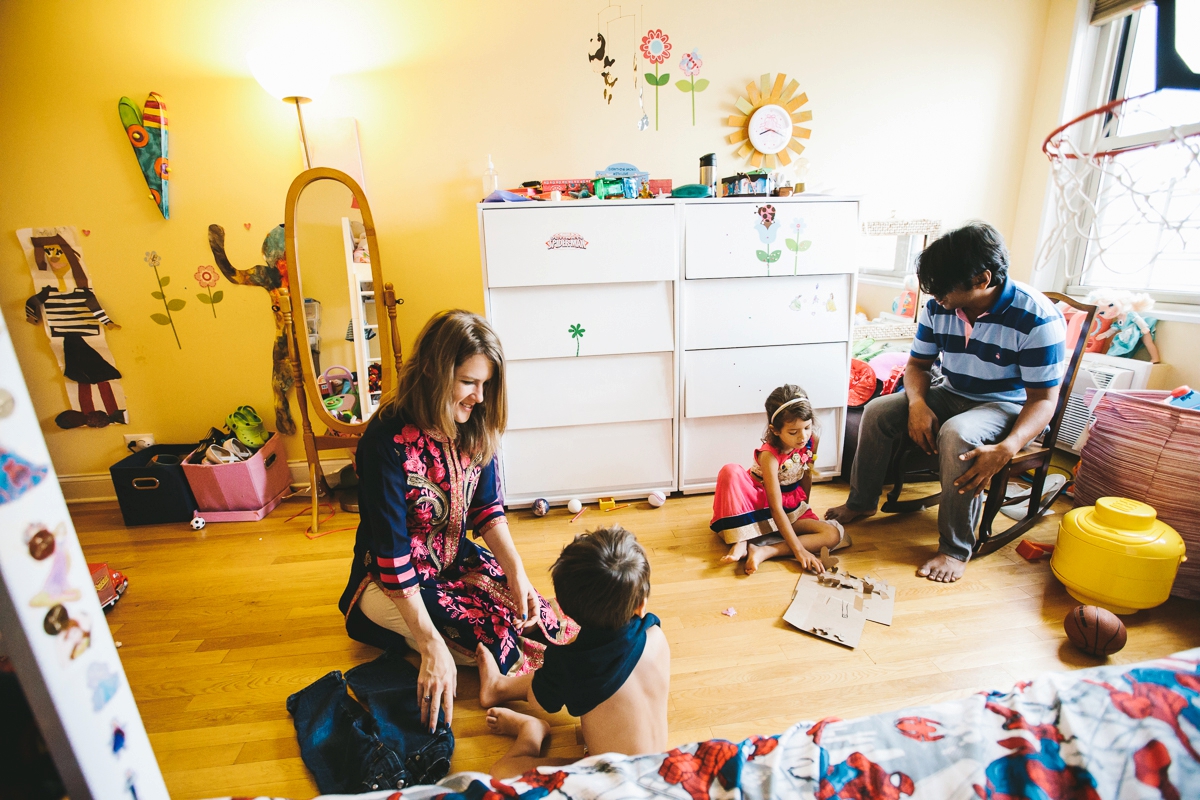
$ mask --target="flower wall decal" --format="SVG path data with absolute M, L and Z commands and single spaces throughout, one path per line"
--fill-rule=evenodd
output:
M 776 222 L 776 210 L 774 206 L 769 204 L 756 208 L 757 221 L 755 227 L 759 237 L 767 249 L 756 250 L 756 257 L 767 265 L 767 274 L 770 275 L 770 265 L 778 261 L 781 255 L 782 250 L 771 250 L 771 246 L 777 238 L 779 231 L 779 227 Z
M 667 84 L 670 77 L 669 73 L 658 74 L 660 65 L 670 58 L 671 46 L 668 36 L 659 29 L 652 29 L 642 38 L 640 47 L 643 57 L 655 65 L 655 73 L 653 77 L 647 73 L 644 79 L 655 86 L 655 102 L 656 108 L 655 125 L 657 131 L 659 126 L 658 101 L 658 88 Z
M 698 50 L 693 50 L 680 58 L 680 69 L 688 79 L 677 81 L 675 85 L 680 90 L 691 94 L 692 112 L 692 125 L 696 125 L 695 114 L 695 93 L 705 90 L 709 84 L 709 80 L 696 77 L 703 63 Z
M 785 238 L 785 246 L 795 254 L 794 259 L 793 275 L 798 274 L 798 256 L 800 252 L 806 251 L 812 246 L 812 241 L 806 239 L 802 241 L 801 236 L 807 229 L 807 221 L 803 218 L 794 218 L 788 227 L 788 230 L 793 233 L 793 237 Z
M 210 290 L 206 293 L 198 293 L 197 298 L 200 302 L 209 305 L 215 319 L 215 305 L 223 300 L 223 290 L 213 292 L 212 287 L 216 286 L 219 280 L 219 274 L 213 265 L 200 265 L 194 275 L 199 287 Z
M 580 356 L 580 348 L 582 337 L 586 331 L 581 324 L 570 325 L 568 330 L 572 338 L 576 339 L 576 357 Z
M 179 298 L 168 300 L 165 295 L 165 288 L 170 282 L 170 276 L 160 276 L 158 268 L 161 264 L 161 258 L 156 251 L 146 251 L 144 261 L 153 269 L 158 289 L 151 293 L 152 297 L 163 302 L 165 314 L 151 314 L 151 319 L 159 325 L 170 325 L 178 348 L 182 349 L 173 320 L 172 312 L 182 310 L 187 302 Z

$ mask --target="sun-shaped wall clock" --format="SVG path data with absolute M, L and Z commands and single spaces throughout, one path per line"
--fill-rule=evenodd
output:
M 760 83 L 747 83 L 746 96 L 739 98 L 735 105 L 741 113 L 729 116 L 727 124 L 738 129 L 726 138 L 730 144 L 739 145 L 737 155 L 747 158 L 753 167 L 788 165 L 792 160 L 789 150 L 798 156 L 806 148 L 800 139 L 809 139 L 812 130 L 799 125 L 812 119 L 812 110 L 799 110 L 809 101 L 805 93 L 795 94 L 800 84 L 795 80 L 787 81 L 787 76 L 780 72 L 772 83 L 770 72 L 761 76 Z

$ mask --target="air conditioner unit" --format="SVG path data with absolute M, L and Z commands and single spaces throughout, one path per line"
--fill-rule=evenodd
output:
M 1149 362 L 1090 353 L 1084 355 L 1067 403 L 1057 439 L 1057 447 L 1075 453 L 1079 452 L 1076 445 L 1093 418 L 1085 399 L 1087 389 L 1108 390 L 1131 390 L 1146 389 L 1153 364 Z

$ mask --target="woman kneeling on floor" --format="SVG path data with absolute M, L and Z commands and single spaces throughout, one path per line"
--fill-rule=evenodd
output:
M 418 689 L 423 721 L 434 729 L 441 709 L 447 724 L 451 723 L 458 664 L 474 664 L 477 645 L 484 645 L 504 674 L 517 675 L 540 666 L 545 644 L 568 642 L 579 628 L 571 621 L 562 619 L 530 583 L 504 517 L 496 450 L 507 418 L 503 354 L 497 337 L 483 318 L 462 310 L 434 315 L 419 335 L 412 354 L 403 366 L 396 391 L 385 398 L 356 448 L 361 516 L 349 582 L 339 604 L 352 638 L 385 649 L 399 646 L 399 636 L 422 657 Z M 486 550 L 467 537 L 468 528 L 488 545 Z

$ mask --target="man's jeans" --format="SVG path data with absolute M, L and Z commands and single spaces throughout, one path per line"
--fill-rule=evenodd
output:
M 421 724 L 417 695 L 417 670 L 400 655 L 388 652 L 373 661 L 351 669 L 343 679 L 342 673 L 335 670 L 287 699 L 287 709 L 293 716 L 304 764 L 310 769 L 322 794 L 356 793 L 378 789 L 397 789 L 412 785 L 437 782 L 448 773 L 455 738 L 443 720 L 433 735 Z M 370 713 L 346 693 L 347 684 L 366 705 Z
M 959 493 L 953 483 L 970 468 L 973 461 L 960 461 L 959 456 L 981 445 L 997 443 L 1008 434 L 1022 408 L 1016 403 L 974 401 L 956 394 L 943 386 L 927 390 L 926 402 L 941 423 L 937 438 L 940 480 L 943 489 L 938 514 L 940 541 L 939 552 L 965 562 L 970 558 L 976 539 L 975 531 L 982 507 L 982 497 Z M 860 426 L 858 447 L 851 474 L 851 490 L 846 506 L 852 511 L 867 512 L 876 510 L 895 442 L 908 435 L 908 398 L 902 391 L 872 400 L 865 408 Z

